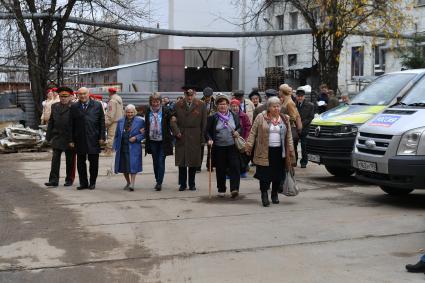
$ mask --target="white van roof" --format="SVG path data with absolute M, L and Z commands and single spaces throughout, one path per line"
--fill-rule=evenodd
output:
M 386 74 L 390 74 L 405 73 L 409 73 L 418 74 L 425 73 L 425 68 L 421 68 L 423 69 L 409 69 L 401 71 L 394 72 L 388 73 Z

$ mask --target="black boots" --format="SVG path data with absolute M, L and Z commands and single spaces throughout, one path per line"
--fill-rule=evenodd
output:
M 268 193 L 265 189 L 264 191 L 261 191 L 261 195 L 262 203 L 264 207 L 268 207 L 270 204 L 268 197 Z
M 271 193 L 271 199 L 273 204 L 278 204 L 279 202 L 278 195 L 278 191 L 272 190 Z
M 406 265 L 406 269 L 408 272 L 417 273 L 425 273 L 425 262 L 421 260 L 415 264 L 408 264 Z

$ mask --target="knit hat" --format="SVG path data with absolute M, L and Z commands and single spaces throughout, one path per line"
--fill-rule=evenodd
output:
M 230 100 L 229 100 L 228 96 L 222 93 L 218 93 L 216 96 L 215 100 L 215 104 L 218 105 L 219 102 L 223 100 L 226 100 L 227 104 L 230 104 Z
M 249 99 L 252 99 L 253 96 L 258 96 L 260 99 L 260 103 L 261 101 L 261 96 L 257 90 L 252 91 L 249 95 Z
M 207 88 L 204 88 L 203 93 L 204 96 L 209 97 L 213 95 L 213 89 L 209 87 L 205 87 Z
M 235 104 L 239 106 L 240 106 L 240 101 L 236 99 L 233 99 L 230 101 L 230 105 Z

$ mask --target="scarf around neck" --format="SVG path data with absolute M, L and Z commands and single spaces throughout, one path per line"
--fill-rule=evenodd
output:
M 228 112 L 226 114 L 222 114 L 219 112 L 217 112 L 217 116 L 219 120 L 223 123 L 223 127 L 226 128 L 228 128 L 228 123 L 230 119 L 230 111 L 226 111 Z
M 162 136 L 160 126 L 160 120 L 159 116 L 162 112 L 162 107 L 160 106 L 157 108 L 155 108 L 151 107 L 152 118 L 151 123 L 149 134 L 151 139 L 154 140 L 161 140 L 162 138 Z

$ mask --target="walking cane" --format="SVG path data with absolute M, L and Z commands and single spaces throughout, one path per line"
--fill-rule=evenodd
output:
M 209 157 L 210 157 L 208 161 L 209 164 L 208 165 L 209 169 L 208 167 L 209 175 L 209 199 L 211 199 L 212 183 L 211 185 L 212 179 L 212 168 L 211 164 L 212 166 L 211 158 L 212 160 L 211 151 L 212 146 L 210 145 L 208 145 L 208 147 Z

